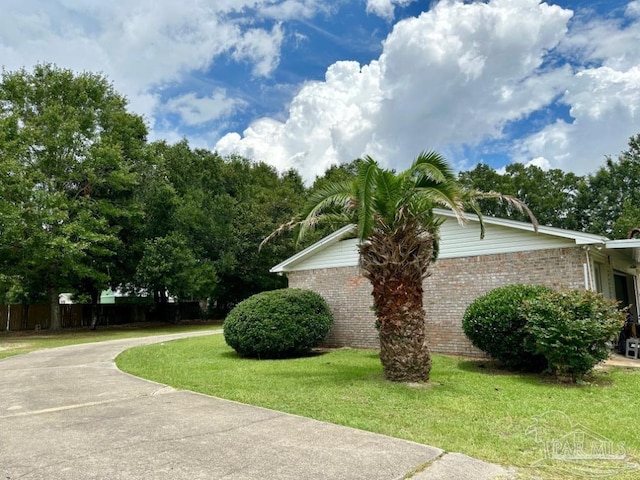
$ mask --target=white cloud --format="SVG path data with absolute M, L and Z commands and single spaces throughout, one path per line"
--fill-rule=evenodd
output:
M 546 158 L 542 157 L 536 157 L 525 164 L 526 167 L 532 166 L 536 166 L 544 171 L 551 169 L 551 165 L 550 163 Z
M 254 122 L 243 133 L 243 137 L 236 133 L 229 133 L 217 143 L 216 150 L 222 154 L 238 153 L 249 158 L 267 161 L 282 170 L 297 168 L 309 179 L 322 174 L 330 165 L 358 157 L 365 151 L 375 152 L 376 148 L 372 133 L 375 126 L 372 120 L 376 118 L 382 101 L 378 85 L 380 75 L 378 63 L 374 62 L 362 68 L 357 62 L 338 62 L 329 68 L 324 82 L 308 82 L 298 93 L 291 103 L 288 121 L 280 122 L 270 118 L 264 118 Z
M 570 33 L 563 41 L 560 47 L 560 51 L 577 59 L 582 63 L 586 62 L 600 64 L 616 69 L 625 70 L 640 63 L 640 29 L 638 23 L 640 19 L 640 1 L 629 3 L 625 11 L 626 18 L 578 18 Z
M 629 17 L 633 17 L 640 18 L 640 0 L 634 0 L 636 1 L 631 1 L 627 6 L 626 11 L 626 15 Z
M 232 55 L 237 61 L 249 62 L 255 76 L 269 76 L 278 65 L 283 35 L 282 27 L 276 22 L 298 16 L 310 16 L 324 8 L 317 0 L 219 0 L 214 2 L 203 0 L 185 0 L 178 2 L 171 0 L 112 0 L 108 2 L 94 2 L 83 0 L 4 0 L 0 17 L 0 64 L 11 71 L 45 61 L 75 70 L 101 71 L 113 81 L 116 89 L 127 96 L 133 110 L 144 115 L 153 126 L 154 114 L 160 106 L 158 91 L 170 84 L 182 81 L 190 72 L 209 69 L 221 55 Z M 256 27 L 254 21 L 267 18 L 272 26 Z
M 387 20 L 393 20 L 395 13 L 395 6 L 397 5 L 403 7 L 408 5 L 414 2 L 416 0 L 367 0 L 367 4 L 366 9 L 367 13 L 372 13 L 378 16 Z
M 235 44 L 233 57 L 239 60 L 249 60 L 254 64 L 253 73 L 257 76 L 268 76 L 275 68 L 279 61 L 279 55 L 280 49 L 284 36 L 282 28 L 279 23 L 269 32 L 259 29 L 254 29 L 247 31 L 243 37 Z
M 515 144 L 514 157 L 520 160 L 542 155 L 556 167 L 582 174 L 595 171 L 607 155 L 615 155 L 626 149 L 628 138 L 640 132 L 640 49 L 640 1 L 628 3 L 626 10 L 627 19 L 595 19 L 581 20 L 563 41 L 559 49 L 588 65 L 597 65 L 579 68 L 567 81 L 561 101 L 567 105 L 573 122 L 557 121 Z
M 582 16 L 569 25 L 573 12 L 535 0 L 493 0 L 486 3 L 443 0 L 428 12 L 397 23 L 385 42 L 381 56 L 366 66 L 341 61 L 328 69 L 326 81 L 305 85 L 293 100 L 288 118 L 282 122 L 271 119 L 258 119 L 241 135 L 233 132 L 216 145 L 221 154 L 234 152 L 270 162 L 282 169 L 297 167 L 308 182 L 330 165 L 369 154 L 387 166 L 404 169 L 420 150 L 433 148 L 452 156 L 453 164 L 464 164 L 463 149 L 495 142 L 511 146 L 512 159 L 546 168 L 561 168 L 581 173 L 595 170 L 606 154 L 614 154 L 624 149 L 629 137 L 640 130 L 640 17 L 634 15 L 640 2 L 628 4 L 625 21 Z M 518 140 L 506 137 L 505 128 L 556 102 L 567 104 L 572 120 L 540 125 L 538 131 Z M 369 8 L 383 12 L 391 2 L 369 2 Z M 572 63 L 557 63 L 559 53 L 570 59 Z
M 536 0 L 492 0 L 485 2 L 442 0 L 425 14 L 398 22 L 384 42 L 382 55 L 365 65 L 343 60 L 327 68 L 325 81 L 304 83 L 280 119 L 258 118 L 243 133 L 230 132 L 215 144 L 220 153 L 238 153 L 271 163 L 281 169 L 297 167 L 308 181 L 331 165 L 369 154 L 393 168 L 404 168 L 422 149 L 440 149 L 457 165 L 463 162 L 463 152 L 479 145 L 488 151 L 493 141 L 509 146 L 514 160 L 580 172 L 594 171 L 605 155 L 625 150 L 628 137 L 640 131 L 640 0 L 627 3 L 623 19 L 582 14 L 570 21 L 573 12 Z M 339 3 L 314 0 L 117 0 L 94 2 L 87 0 L 4 0 L 0 24 L 0 65 L 11 70 L 45 61 L 79 71 L 101 71 L 113 81 L 116 89 L 127 96 L 132 110 L 144 115 L 153 128 L 150 138 L 181 138 L 180 126 L 170 124 L 164 116 L 168 111 L 179 114 L 185 127 L 226 119 L 249 105 L 219 89 L 204 93 L 193 86 L 181 87 L 181 82 L 195 72 L 213 72 L 221 59 L 247 64 L 256 81 L 272 75 L 280 61 L 285 35 L 299 42 L 306 40 L 285 22 L 310 18 L 320 13 L 332 15 Z M 514 141 L 506 136 L 505 127 L 549 106 L 554 101 L 567 105 L 571 119 L 542 123 L 534 133 Z M 415 0 L 367 0 L 367 12 L 392 21 L 396 9 Z M 206 142 L 202 132 L 192 141 L 204 146 Z M 570 63 L 557 62 L 560 55 L 570 59 Z
M 198 125 L 229 116 L 234 113 L 236 109 L 245 105 L 245 103 L 239 100 L 227 97 L 225 89 L 217 89 L 207 98 L 198 97 L 195 93 L 190 93 L 170 99 L 165 106 L 168 111 L 178 113 L 182 118 L 184 124 L 193 126 Z
M 578 72 L 572 79 L 562 100 L 571 106 L 570 114 L 574 119 L 573 123 L 558 121 L 525 139 L 517 146 L 516 158 L 525 159 L 534 156 L 542 156 L 549 160 L 553 166 L 583 174 L 594 171 L 606 155 L 615 155 L 626 148 L 628 138 L 640 131 L 640 67 L 637 66 L 623 72 L 607 67 L 588 69 Z
M 234 152 L 271 163 L 282 169 L 297 167 L 309 182 L 331 164 L 352 160 L 366 153 L 385 164 L 398 168 L 404 167 L 423 149 L 449 150 L 461 145 L 478 143 L 489 137 L 500 137 L 504 125 L 511 120 L 517 120 L 546 105 L 559 95 L 571 73 L 567 67 L 548 71 L 540 70 L 547 51 L 555 47 L 565 35 L 571 12 L 531 0 L 495 0 L 487 4 L 444 1 L 419 17 L 399 22 L 385 41 L 380 59 L 362 67 L 353 62 L 338 62 L 328 69 L 325 81 L 305 85 L 292 102 L 288 119 L 282 123 L 269 118 L 257 120 L 242 135 L 230 134 L 215 146 L 223 154 Z

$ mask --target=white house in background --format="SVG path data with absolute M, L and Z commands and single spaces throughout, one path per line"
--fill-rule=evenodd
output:
M 451 211 L 436 209 L 435 213 L 443 222 L 440 229 L 440 252 L 438 260 L 431 268 L 432 275 L 424 280 L 424 305 L 431 349 L 435 352 L 450 354 L 483 355 L 468 342 L 462 330 L 461 320 L 466 307 L 477 297 L 497 287 L 516 283 L 541 284 L 556 288 L 569 288 L 594 290 L 631 307 L 631 313 L 637 317 L 639 300 L 638 287 L 638 266 L 640 262 L 640 240 L 611 240 L 602 236 L 542 226 L 536 232 L 530 223 L 484 216 L 486 229 L 485 238 L 481 240 L 478 218 L 470 215 L 468 224 L 460 226 Z M 326 340 L 327 346 L 378 347 L 370 284 L 361 274 L 358 264 L 359 259 L 353 225 L 344 227 L 272 268 L 271 272 L 287 275 L 290 288 L 304 288 L 318 292 L 326 299 L 335 316 L 335 325 Z

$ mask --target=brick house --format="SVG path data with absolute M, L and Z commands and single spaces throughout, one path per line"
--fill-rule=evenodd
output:
M 478 219 L 471 216 L 465 227 L 458 224 L 452 212 L 437 209 L 435 214 L 443 220 L 440 230 L 440 255 L 424 285 L 424 304 L 431 350 L 438 353 L 482 356 L 481 352 L 472 346 L 462 331 L 461 320 L 466 307 L 477 297 L 494 288 L 515 283 L 542 284 L 557 288 L 593 289 L 630 306 L 632 314 L 638 316 L 638 277 L 640 261 L 640 240 L 611 240 L 601 236 L 543 226 L 535 233 L 532 224 L 485 216 L 486 237 L 481 240 Z M 357 242 L 353 237 L 354 225 L 344 227 L 272 268 L 271 272 L 287 275 L 290 287 L 316 291 L 326 299 L 335 316 L 335 325 L 325 341 L 327 346 L 378 347 L 370 284 L 359 272 Z

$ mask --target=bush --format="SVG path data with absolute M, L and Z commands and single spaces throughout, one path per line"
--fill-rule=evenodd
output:
M 533 342 L 525 328 L 527 321 L 522 312 L 522 307 L 525 300 L 533 299 L 552 290 L 548 287 L 537 285 L 510 285 L 495 289 L 476 299 L 465 311 L 462 322 L 464 332 L 474 345 L 488 354 L 509 369 L 532 371 L 542 371 L 547 366 L 544 356 L 535 352 Z
M 617 302 L 609 300 L 594 292 L 578 290 L 552 291 L 527 301 L 523 311 L 528 321 L 526 329 L 534 340 L 534 347 L 537 352 L 545 356 L 550 367 L 560 380 L 578 381 L 597 364 L 607 358 L 609 353 L 608 342 L 618 334 L 627 314 L 617 308 Z
M 333 317 L 324 299 L 315 292 L 297 289 L 282 289 L 257 294 L 238 304 L 229 314 L 224 322 L 223 331 L 226 343 L 242 356 L 261 358 L 285 358 L 306 354 L 326 336 L 333 324 Z

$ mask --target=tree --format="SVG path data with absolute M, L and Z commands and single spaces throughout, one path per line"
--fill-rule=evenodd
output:
M 146 168 L 141 172 L 142 184 L 138 195 L 143 208 L 144 222 L 137 226 L 135 233 L 135 249 L 130 255 L 130 276 L 121 280 L 132 290 L 143 289 L 153 294 L 155 301 L 159 303 L 167 302 L 168 295 L 182 299 L 204 299 L 210 297 L 219 279 L 217 275 L 218 265 L 231 235 L 230 219 L 228 213 L 234 202 L 226 193 L 222 181 L 223 160 L 217 155 L 205 150 L 192 150 L 185 139 L 173 145 L 162 142 L 156 142 L 150 145 Z
M 491 192 L 487 193 L 464 189 L 456 179 L 447 162 L 438 153 L 430 152 L 419 155 L 409 169 L 398 174 L 380 167 L 368 156 L 359 163 L 355 180 L 328 184 L 311 195 L 300 216 L 283 225 L 265 241 L 285 230 L 297 227 L 299 240 L 318 225 L 327 222 L 336 226 L 351 223 L 356 224 L 359 241 L 360 263 L 364 276 L 372 283 L 375 312 L 380 326 L 380 356 L 386 378 L 392 381 L 423 382 L 428 380 L 431 364 L 423 306 L 423 280 L 429 276 L 429 267 L 437 258 L 439 221 L 434 214 L 434 208 L 438 206 L 451 209 L 461 223 L 466 220 L 465 207 L 477 213 L 481 221 L 481 233 L 484 229 L 477 201 L 483 198 L 500 198 L 525 211 L 526 207 L 516 199 Z
M 499 173 L 486 164 L 479 164 L 472 170 L 459 173 L 459 180 L 465 187 L 479 189 L 498 191 L 505 194 L 513 196 L 526 203 L 541 224 L 555 227 L 575 230 L 579 228 L 576 201 L 577 193 L 584 185 L 584 178 L 569 172 L 564 172 L 559 169 L 552 169 L 545 171 L 534 165 L 526 166 L 520 163 L 506 165 L 504 173 Z M 502 203 L 495 199 L 486 199 L 479 202 L 482 210 L 485 214 L 498 217 L 509 217 L 526 222 L 526 215 L 518 212 L 509 204 Z
M 235 204 L 225 213 L 231 222 L 231 235 L 225 249 L 219 271 L 220 280 L 214 293 L 214 297 L 217 313 L 224 314 L 239 302 L 258 292 L 286 287 L 286 279 L 270 272 L 269 269 L 289 256 L 295 251 L 294 241 L 288 239 L 272 242 L 264 248 L 259 249 L 262 239 L 297 212 L 302 198 L 306 195 L 301 177 L 294 169 L 280 174 L 272 167 L 264 163 L 255 163 L 240 157 L 231 157 L 225 163 L 223 178 L 226 190 L 233 199 Z
M 216 281 L 216 275 L 212 264 L 196 257 L 186 238 L 178 232 L 173 232 L 165 236 L 147 240 L 145 244 L 142 258 L 138 265 L 137 272 L 136 285 L 155 294 L 158 302 L 167 303 L 167 293 L 180 299 L 189 298 L 205 298 L 211 289 L 210 284 Z
M 600 167 L 595 173 L 588 176 L 585 184 L 580 190 L 576 200 L 579 214 L 579 225 L 582 230 L 615 238 L 626 238 L 630 228 L 640 227 L 640 218 L 637 205 L 640 205 L 640 133 L 630 138 L 628 145 L 628 149 L 620 154 L 617 160 L 607 157 L 604 166 Z
M 122 221 L 137 210 L 131 204 L 138 179 L 133 167 L 146 141 L 146 128 L 141 117 L 126 112 L 126 100 L 118 94 L 104 77 L 89 73 L 75 74 L 71 71 L 44 64 L 35 66 L 33 71 L 2 72 L 0 87 L 0 173 L 3 181 L 0 190 L 0 211 L 3 219 L 0 223 L 0 262 L 6 275 L 23 291 L 25 300 L 35 300 L 47 295 L 51 305 L 51 329 L 60 329 L 58 295 L 82 285 L 91 285 L 97 292 L 109 283 L 111 267 L 115 264 L 118 251 L 122 249 Z

